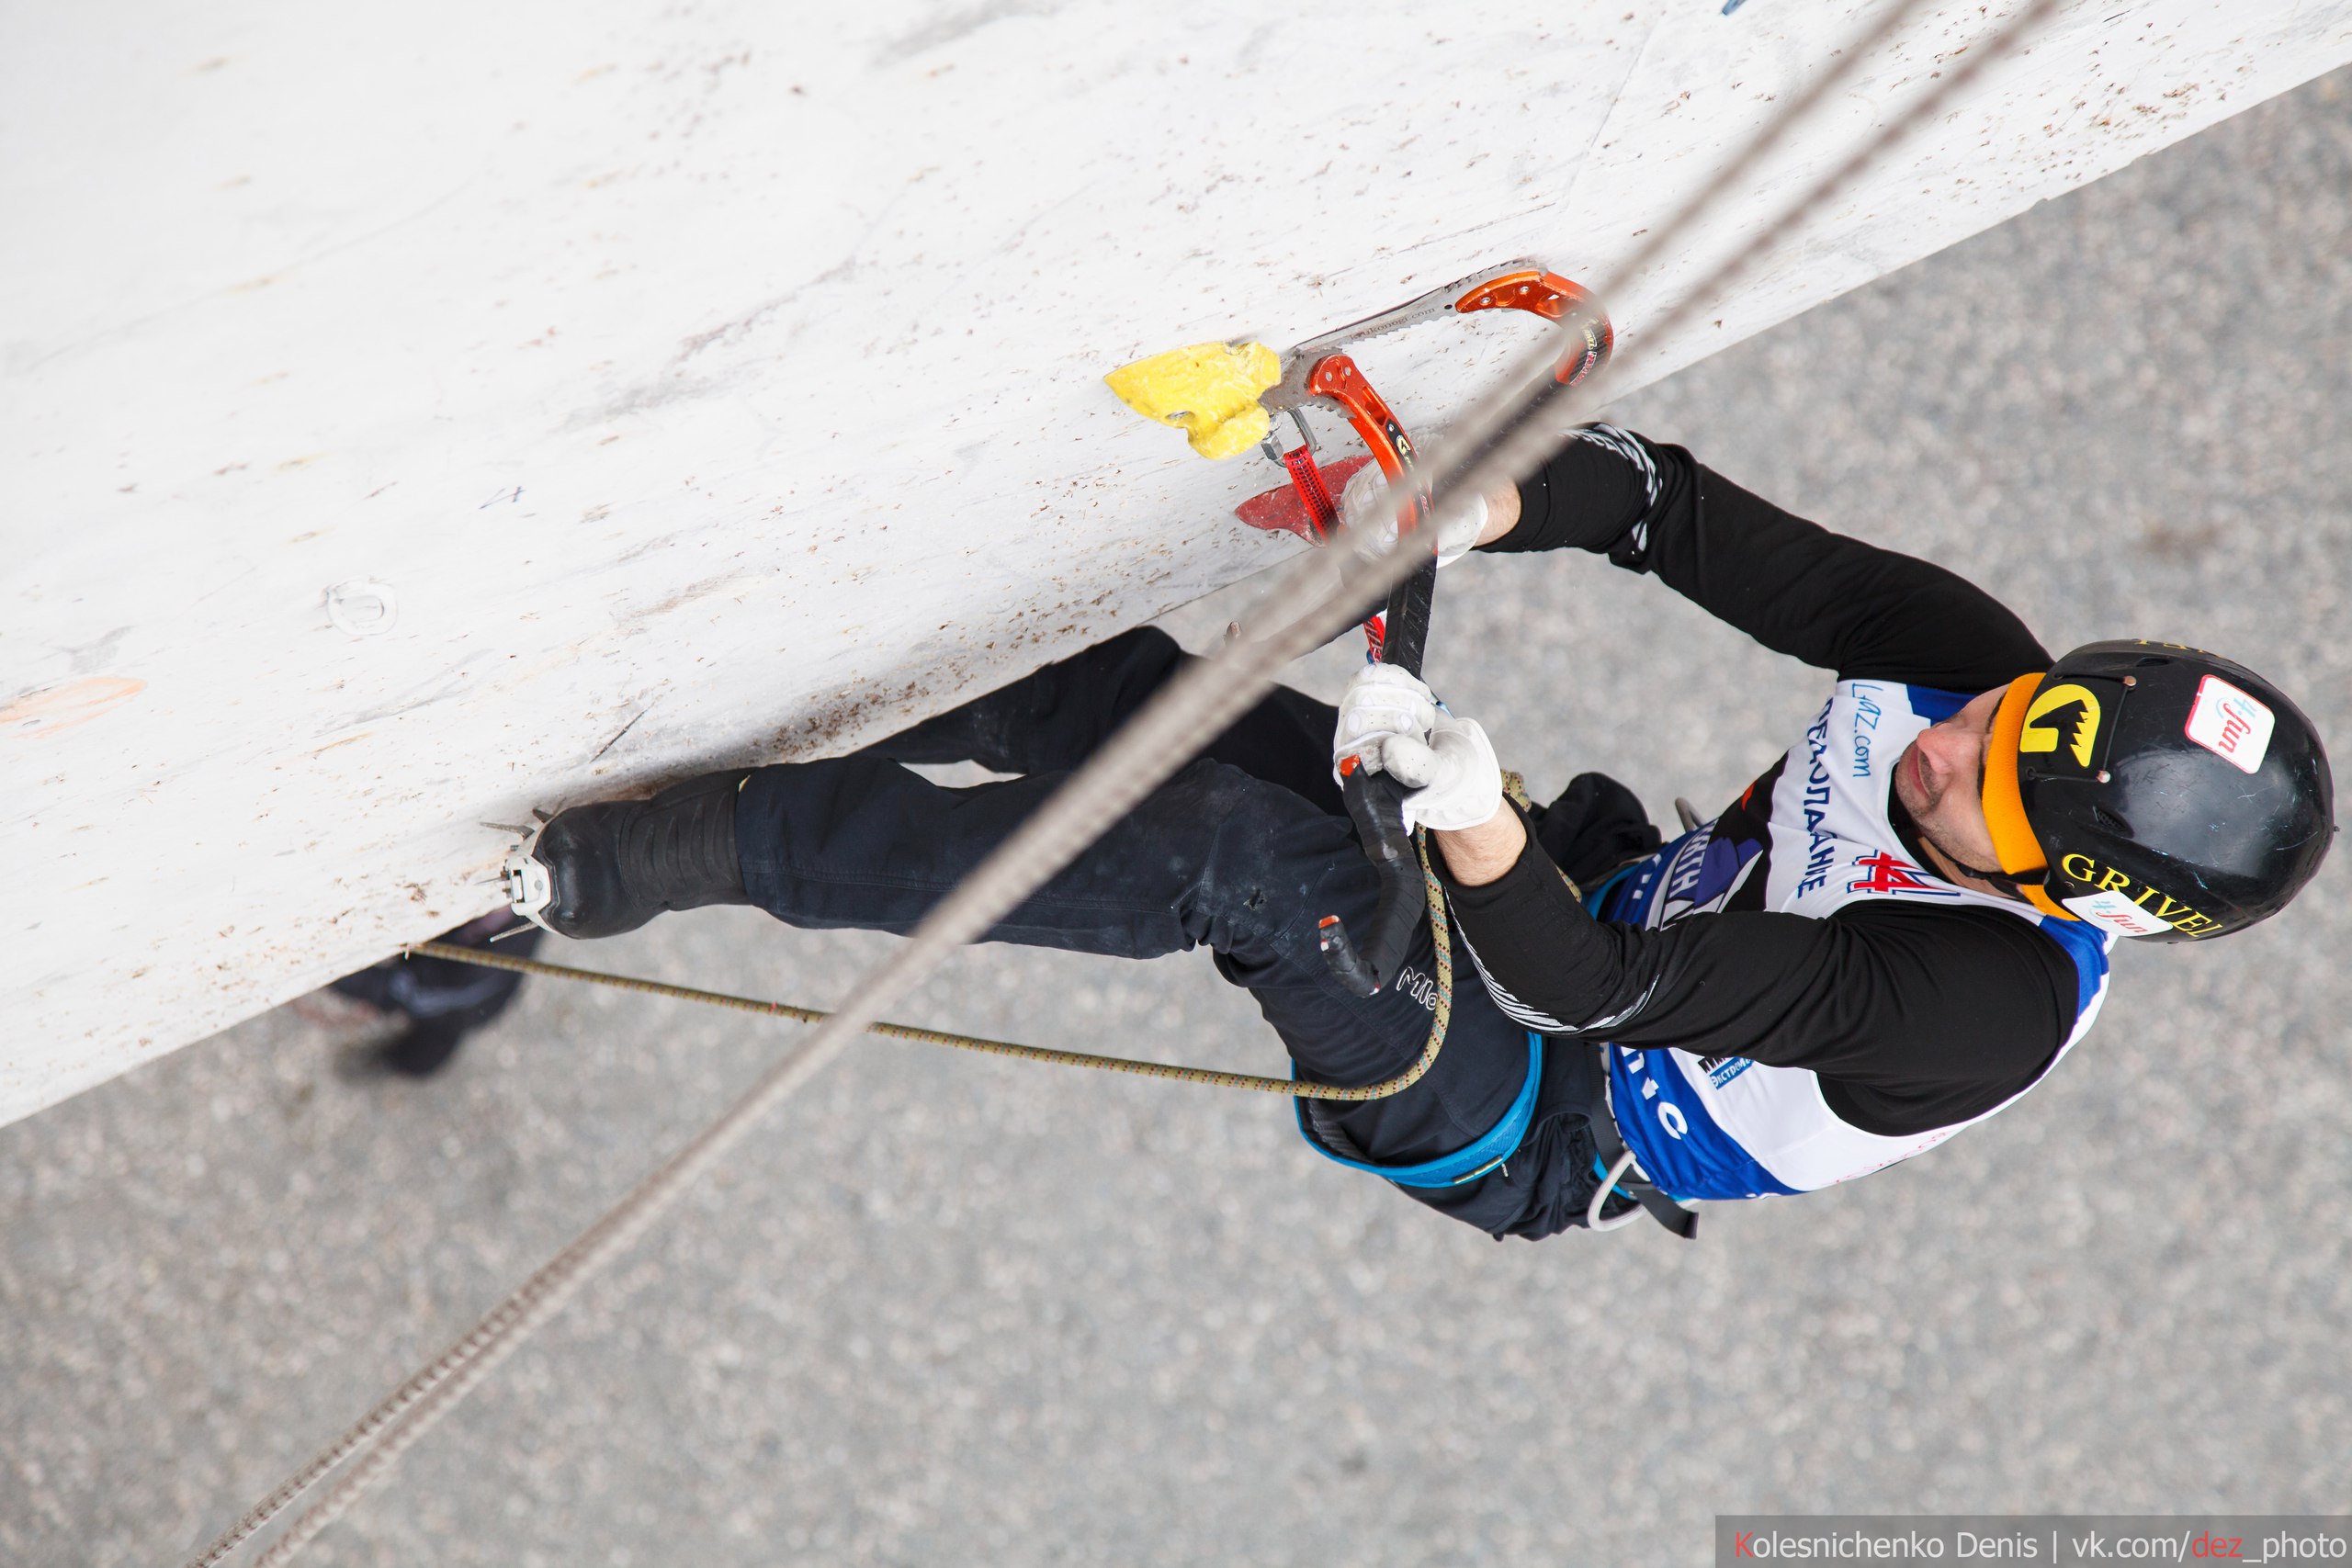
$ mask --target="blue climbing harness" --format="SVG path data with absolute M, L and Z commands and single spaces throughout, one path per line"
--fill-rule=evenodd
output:
M 1543 1042 L 1539 1034 L 1528 1032 L 1529 1065 L 1525 1079 L 1515 1100 L 1498 1122 L 1477 1140 L 1449 1155 L 1414 1165 L 1385 1166 L 1347 1157 L 1328 1147 L 1310 1124 L 1306 1099 L 1295 1100 L 1301 1133 L 1313 1149 L 1337 1163 L 1377 1176 L 1404 1187 L 1442 1188 L 1468 1182 L 1502 1165 L 1519 1148 L 1532 1121 L 1543 1066 Z

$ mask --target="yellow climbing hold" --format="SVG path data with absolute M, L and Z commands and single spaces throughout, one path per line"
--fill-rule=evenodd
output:
M 1214 460 L 1233 457 L 1257 446 L 1270 432 L 1270 419 L 1257 399 L 1281 378 L 1280 360 L 1272 350 L 1261 344 L 1206 343 L 1163 353 L 1127 365 L 1105 376 L 1105 382 L 1123 401 L 1154 422 L 1186 430 L 1193 450 Z

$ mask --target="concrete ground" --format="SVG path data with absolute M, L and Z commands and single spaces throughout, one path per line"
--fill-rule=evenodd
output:
M 2022 1106 L 1913 1164 L 1810 1198 L 1715 1210 L 1696 1247 L 1649 1229 L 1499 1246 L 1306 1153 L 1279 1103 L 872 1043 L 824 1075 L 679 1213 L 404 1461 L 392 1482 L 314 1549 L 319 1563 L 1655 1563 L 1706 1561 L 1716 1511 L 2351 1510 L 2352 1025 L 2352 857 L 2339 852 L 2293 911 L 2255 933 L 2192 951 L 2131 948 L 2091 1041 Z M 0 1133 L 0 1562 L 164 1564 L 217 1529 L 482 1310 L 792 1043 L 792 1030 L 663 1003 L 535 982 L 511 1015 L 431 1082 L 367 1077 L 347 1031 L 282 1010 Z M 2351 740 L 2352 73 L 2340 73 L 1712 360 L 1616 412 L 1796 510 L 1993 584 L 2053 645 L 2141 632 L 2227 649 L 2297 693 L 2342 752 Z M 1431 673 L 1542 791 L 1605 764 L 1667 818 L 1675 794 L 1716 807 L 1794 736 L 1826 679 L 1757 650 L 1657 587 L 1586 558 L 1476 559 L 1449 572 Z M 1200 954 L 1144 965 L 978 949 L 898 1013 L 1001 1037 L 1279 1069 L 1274 1043 Z M 882 939 L 800 936 L 729 909 L 551 956 L 824 1004 L 884 948 Z M 1222 624 L 1214 605 L 1177 618 L 1193 637 Z

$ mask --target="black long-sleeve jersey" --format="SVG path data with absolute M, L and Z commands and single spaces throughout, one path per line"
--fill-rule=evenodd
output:
M 2058 942 L 1994 908 L 1862 899 L 1823 919 L 1761 910 L 1697 914 L 1657 931 L 1603 922 L 1589 917 L 1533 834 L 1517 864 L 1494 883 L 1466 887 L 1448 877 L 1450 908 L 1491 983 L 1513 1006 L 1572 1023 L 1577 1037 L 1813 1069 L 1836 1115 L 1868 1132 L 1896 1136 L 1951 1125 L 1991 1110 L 2037 1079 L 2075 1027 L 2078 973 Z M 2049 667 L 2052 658 L 2014 615 L 1975 586 L 1938 566 L 1838 536 L 1780 510 L 1696 463 L 1686 451 L 1600 426 L 1571 443 L 1521 489 L 1522 520 L 1492 551 L 1585 547 L 1630 570 L 1646 571 L 1764 645 L 1849 679 L 1879 679 L 1974 694 Z

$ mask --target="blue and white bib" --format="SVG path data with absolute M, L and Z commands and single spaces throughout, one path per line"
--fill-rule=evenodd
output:
M 1800 742 L 1716 819 L 1666 845 L 1607 887 L 1598 913 L 1604 919 L 1657 930 L 1694 915 L 1738 907 L 1823 918 L 1860 898 L 1983 905 L 2040 926 L 2066 949 L 2079 976 L 2078 1013 L 2060 1057 L 2088 1032 L 2105 995 L 2112 936 L 2082 922 L 2059 921 L 2016 902 L 1958 886 L 1911 863 L 1887 816 L 1888 773 L 1917 734 L 1964 705 L 1965 695 L 1889 682 L 1841 681 Z M 1607 1046 L 1611 1107 L 1621 1135 L 1654 1183 L 1679 1199 L 1733 1199 L 1807 1191 L 1860 1177 L 1928 1149 L 2012 1103 L 2018 1095 L 1966 1122 L 1898 1137 L 1869 1133 L 1840 1119 L 1826 1103 L 1814 1071 L 1679 1050 Z

